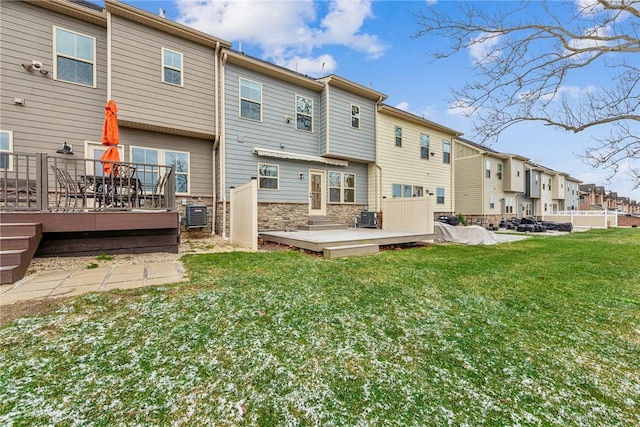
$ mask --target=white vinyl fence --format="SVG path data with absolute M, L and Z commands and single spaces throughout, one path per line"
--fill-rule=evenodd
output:
M 386 231 L 411 232 L 434 234 L 434 216 L 429 197 L 417 197 L 415 198 L 405 198 L 383 199 L 382 210 L 383 215 L 382 222 L 382 229 Z
M 618 227 L 618 222 L 617 221 L 618 217 L 616 212 L 611 212 L 603 210 L 604 211 L 557 211 L 552 214 L 543 216 L 542 220 L 547 221 L 552 221 L 558 223 L 570 223 L 575 227 L 599 228 Z
M 257 180 L 251 180 L 250 182 L 238 188 L 230 190 L 230 233 L 231 243 L 250 248 L 254 251 L 258 249 L 257 196 Z

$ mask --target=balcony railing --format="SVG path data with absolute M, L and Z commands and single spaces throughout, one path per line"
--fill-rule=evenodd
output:
M 25 153 L 0 153 L 0 210 L 7 211 L 91 212 L 96 211 L 167 210 L 175 210 L 175 166 L 142 163 L 120 162 L 113 162 L 110 175 L 104 173 L 104 162 L 94 159 L 53 156 L 42 153 L 31 154 Z

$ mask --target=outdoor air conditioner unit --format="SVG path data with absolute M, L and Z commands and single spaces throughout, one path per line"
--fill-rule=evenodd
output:
M 207 225 L 207 206 L 202 206 L 188 205 L 186 208 L 186 216 L 185 220 L 187 228 L 201 228 Z
M 360 227 L 365 228 L 377 228 L 377 212 L 366 211 L 362 211 L 361 213 L 360 222 Z

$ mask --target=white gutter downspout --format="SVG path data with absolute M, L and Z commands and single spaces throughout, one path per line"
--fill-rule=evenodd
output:
M 107 94 L 107 101 L 112 99 L 112 45 L 112 32 L 111 19 L 112 17 L 111 12 L 107 12 L 106 16 L 107 22 Z
M 329 135 L 330 131 L 330 107 L 329 102 L 330 104 L 330 98 L 329 94 L 330 86 L 328 83 L 325 83 L 326 92 L 325 93 L 325 127 L 326 125 L 325 134 L 325 153 L 330 153 L 330 139 Z
M 220 47 L 220 42 L 216 42 L 215 55 L 214 84 L 214 104 L 217 117 L 215 119 L 215 136 L 212 148 L 212 206 L 213 210 L 212 215 L 212 235 L 215 235 L 216 221 L 216 168 L 215 164 L 216 150 L 217 145 L 220 138 L 220 116 L 218 95 L 219 97 L 219 85 L 218 76 L 220 63 L 219 59 Z
M 382 211 L 382 169 L 379 165 L 378 161 L 379 155 L 378 135 L 379 117 L 379 109 L 384 97 L 380 96 L 376 104 L 375 113 L 374 141 L 375 153 L 375 168 L 378 172 L 375 177 L 374 187 L 375 203 L 375 211 Z
M 226 240 L 228 239 L 226 231 L 227 221 L 226 216 L 227 212 L 226 183 L 226 174 L 225 137 L 226 139 L 225 130 L 226 123 L 225 118 L 226 115 L 224 110 L 225 106 L 225 75 L 224 68 L 228 57 L 227 53 L 224 52 L 221 63 L 221 68 L 220 85 L 222 89 L 221 94 L 221 106 L 223 110 L 221 117 L 221 126 L 219 142 L 220 158 L 220 180 L 221 196 L 223 205 L 222 228 L 222 238 Z

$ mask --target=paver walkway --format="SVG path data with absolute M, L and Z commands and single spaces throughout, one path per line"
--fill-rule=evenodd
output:
M 118 289 L 129 289 L 146 286 L 169 284 L 186 280 L 183 267 L 179 261 L 124 265 L 115 265 L 96 268 L 71 271 L 60 271 L 45 273 L 34 276 L 29 276 L 13 284 L 5 285 L 0 285 L 0 306 L 14 303 L 20 301 L 78 295 L 88 292 Z

